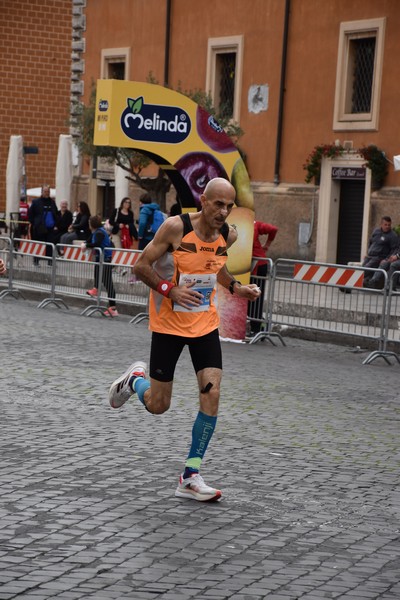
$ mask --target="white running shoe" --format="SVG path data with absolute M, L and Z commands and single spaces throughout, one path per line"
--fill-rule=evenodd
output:
M 220 490 L 207 486 L 200 474 L 196 473 L 185 479 L 181 473 L 179 483 L 175 493 L 175 497 L 187 498 L 205 502 L 210 501 L 216 501 L 221 498 L 222 494 Z
M 136 361 L 118 378 L 111 385 L 109 392 L 109 402 L 112 408 L 120 408 L 134 393 L 129 384 L 132 377 L 145 377 L 147 367 L 146 362 Z

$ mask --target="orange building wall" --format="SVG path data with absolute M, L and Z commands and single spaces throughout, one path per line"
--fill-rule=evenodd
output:
M 304 181 L 304 172 L 301 168 L 313 146 L 323 143 L 332 143 L 336 140 L 353 140 L 354 148 L 375 144 L 385 150 L 388 157 L 400 153 L 400 122 L 396 116 L 400 87 L 399 42 L 398 27 L 400 20 L 400 3 L 395 0 L 382 0 L 378 2 L 371 0 L 337 0 L 324 2 L 322 11 L 320 0 L 292 0 L 289 39 L 282 152 L 282 180 L 288 182 Z M 386 20 L 383 75 L 382 80 L 378 131 L 333 131 L 333 115 L 340 22 L 368 19 L 385 16 Z M 399 185 L 399 176 L 390 169 L 385 185 L 390 186 Z
M 208 38 L 244 34 L 244 50 L 243 87 L 240 124 L 245 133 L 240 143 L 248 155 L 248 164 L 251 176 L 256 180 L 265 180 L 266 173 L 273 180 L 274 153 L 276 134 L 276 116 L 278 108 L 280 73 L 280 62 L 285 3 L 274 0 L 252 0 L 248 3 L 241 0 L 204 0 L 200 3 L 173 0 L 171 18 L 169 84 L 172 88 L 185 90 L 206 89 L 207 49 Z M 161 85 L 164 81 L 164 72 L 166 1 L 150 0 L 143 2 L 132 2 L 128 0 L 117 0 L 112 4 L 107 0 L 88 1 L 85 12 L 87 21 L 85 63 L 85 98 L 89 94 L 90 80 L 100 77 L 102 48 L 131 47 L 131 59 L 130 80 L 146 81 L 150 71 Z M 270 87 L 270 109 L 260 115 L 250 114 L 247 109 L 247 89 L 254 83 L 268 83 Z M 255 153 L 255 144 L 261 144 Z
M 24 146 L 39 146 L 39 155 L 26 155 L 26 165 L 29 187 L 36 187 L 47 181 L 54 187 L 59 135 L 69 131 L 67 123 L 69 116 L 71 65 L 71 41 L 72 3 L 62 0 L 45 0 L 15 1 L 0 0 L 0 74 L 2 86 L 1 97 L 2 124 L 0 130 L 0 171 L 1 175 L 0 210 L 5 210 L 6 188 L 5 177 L 10 135 L 23 135 Z
M 398 24 L 400 20 L 400 3 L 396 0 L 326 0 L 291 0 L 280 169 L 281 183 L 303 184 L 305 175 L 303 165 L 312 148 L 318 144 L 353 139 L 354 148 L 373 143 L 384 149 L 389 157 L 399 152 L 400 126 L 396 114 L 400 77 Z M 245 133 L 239 143 L 247 155 L 248 168 L 253 182 L 273 182 L 274 177 L 285 5 L 285 0 L 203 0 L 199 2 L 172 0 L 169 78 L 171 87 L 185 90 L 206 89 L 207 38 L 237 35 L 244 35 L 243 75 L 240 114 L 240 124 Z M 333 132 L 333 115 L 340 22 L 387 16 L 379 128 L 378 132 Z M 91 77 L 97 78 L 100 74 L 101 48 L 131 47 L 131 61 L 130 80 L 145 81 L 151 71 L 159 83 L 163 84 L 164 68 L 166 1 L 160 0 L 135 1 L 127 0 L 89 0 L 85 11 L 87 19 L 85 66 L 86 91 Z M 249 87 L 255 84 L 267 84 L 269 88 L 269 110 L 257 114 L 249 113 L 247 99 Z M 386 185 L 398 185 L 398 175 L 391 170 Z
M 246 153 L 248 170 L 253 181 L 273 180 L 278 106 L 285 2 L 273 0 L 254 0 L 247 2 L 240 0 L 232 0 L 228 3 L 216 0 L 203 0 L 194 11 L 192 3 L 189 16 L 185 10 L 185 0 L 175 0 L 173 3 L 170 70 L 170 83 L 175 88 L 180 80 L 183 89 L 206 88 L 207 52 L 207 39 L 228 36 L 243 35 L 244 40 L 243 53 L 243 65 L 240 124 L 245 133 L 239 143 Z M 247 106 L 247 98 L 249 87 L 254 84 L 269 84 L 269 109 L 257 115 L 249 112 Z
M 85 61 L 85 99 L 90 91 L 90 80 L 100 78 L 101 68 L 101 50 L 112 48 L 131 48 L 131 68 L 128 79 L 145 82 L 151 70 L 159 82 L 163 85 L 164 67 L 164 61 L 166 2 L 158 0 L 149 0 L 137 2 L 130 0 L 117 0 L 113 2 L 106 0 L 88 1 L 85 11 L 86 19 L 86 26 L 85 39 L 86 51 L 83 56 Z
M 400 152 L 400 124 L 397 113 L 400 84 L 399 44 L 400 1 L 396 0 L 327 0 L 321 5 L 321 0 L 291 0 L 280 175 L 281 183 L 303 184 L 305 172 L 302 167 L 308 154 L 316 144 L 352 139 L 356 148 L 373 142 L 384 150 L 389 158 Z M 68 0 L 0 0 L 0 64 L 3 120 L 0 132 L 0 211 L 5 207 L 5 174 L 10 134 L 22 134 L 26 145 L 38 145 L 40 154 L 27 156 L 28 185 L 33 187 L 47 181 L 54 186 L 55 170 L 59 133 L 67 133 L 70 96 L 72 3 Z M 244 38 L 244 62 L 240 114 L 240 124 L 245 132 L 240 142 L 248 158 L 248 168 L 253 182 L 273 182 L 274 173 L 285 0 L 205 0 L 194 2 L 172 0 L 169 80 L 172 87 L 186 90 L 206 87 L 207 38 L 242 34 Z M 164 71 L 166 0 L 87 0 L 85 11 L 86 20 L 84 66 L 85 100 L 90 90 L 90 82 L 100 76 L 102 48 L 131 47 L 130 79 L 146 81 L 150 71 L 163 84 Z M 378 132 L 335 132 L 332 128 L 339 30 L 340 22 L 386 16 L 386 25 L 379 125 Z M 267 84 L 269 88 L 269 110 L 256 114 L 249 113 L 247 103 L 248 89 L 253 84 Z M 390 168 L 386 186 L 399 186 L 399 175 Z

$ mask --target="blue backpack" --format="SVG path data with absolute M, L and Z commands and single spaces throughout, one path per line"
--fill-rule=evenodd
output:
M 45 208 L 44 211 L 44 224 L 47 229 L 53 229 L 55 225 L 55 219 L 52 211 L 51 208 Z
M 166 218 L 164 214 L 161 210 L 157 209 L 156 208 L 153 212 L 152 219 L 149 225 L 149 231 L 155 234 Z

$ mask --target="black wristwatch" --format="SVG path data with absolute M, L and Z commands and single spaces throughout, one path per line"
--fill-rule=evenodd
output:
M 240 282 L 235 279 L 232 279 L 228 287 L 229 291 L 233 296 L 234 292 L 234 284 L 237 283 L 240 285 L 241 285 Z

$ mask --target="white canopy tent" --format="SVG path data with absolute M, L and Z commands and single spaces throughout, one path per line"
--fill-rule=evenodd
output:
M 61 134 L 59 137 L 59 142 L 56 169 L 56 188 L 55 193 L 58 204 L 62 200 L 67 200 L 70 205 L 71 195 L 71 189 L 73 177 L 73 159 L 72 136 L 70 135 Z
M 8 221 L 10 217 L 10 213 L 19 211 L 21 191 L 23 181 L 24 171 L 23 138 L 19 135 L 12 135 L 10 138 L 10 143 L 9 150 L 6 173 L 6 220 Z
M 29 188 L 26 192 L 27 197 L 34 198 L 39 198 L 41 195 L 42 189 L 41 187 L 37 187 L 35 188 Z M 55 198 L 56 192 L 55 188 L 50 188 L 50 197 Z
M 124 169 L 120 167 L 116 163 L 115 168 L 115 207 L 118 208 L 123 198 L 129 196 L 129 182 L 127 178 L 128 172 Z

